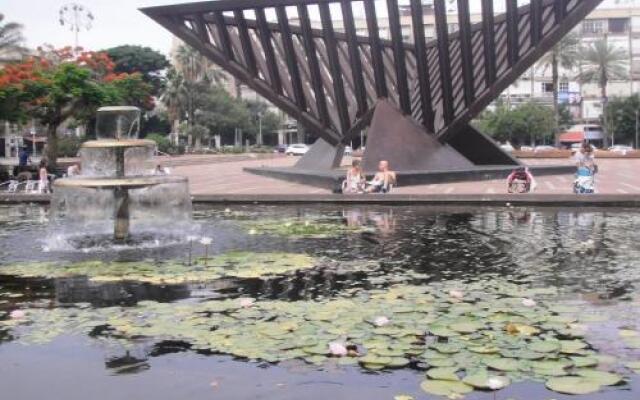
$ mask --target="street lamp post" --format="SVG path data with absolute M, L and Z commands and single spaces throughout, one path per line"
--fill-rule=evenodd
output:
M 636 150 L 638 150 L 638 117 L 640 117 L 639 112 L 640 110 L 636 110 Z

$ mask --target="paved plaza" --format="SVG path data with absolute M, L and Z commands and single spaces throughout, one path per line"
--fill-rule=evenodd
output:
M 188 158 L 175 158 L 167 161 L 167 165 L 174 165 L 171 173 L 187 176 L 190 181 L 192 194 L 205 195 L 242 194 L 252 195 L 259 194 L 293 194 L 329 194 L 330 190 L 254 175 L 242 170 L 246 167 L 285 167 L 294 165 L 298 158 L 281 155 L 267 155 L 260 159 L 247 157 L 235 158 L 204 157 Z M 626 195 L 631 194 L 640 194 L 640 159 L 602 159 L 597 161 L 599 172 L 596 177 L 598 193 Z M 465 182 L 433 184 L 403 187 L 401 183 L 393 192 L 397 194 L 426 195 L 433 194 L 505 194 L 506 188 L 504 180 L 485 180 L 476 182 Z M 536 194 L 571 194 L 573 177 L 571 173 L 536 177 L 537 185 Z M 571 164 L 571 159 L 528 159 L 524 162 L 532 165 L 547 164 Z M 345 164 L 350 163 L 350 159 L 345 157 Z

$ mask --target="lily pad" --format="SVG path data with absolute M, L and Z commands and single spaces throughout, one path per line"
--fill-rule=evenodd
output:
M 485 364 L 489 367 L 496 370 L 503 371 L 516 371 L 520 369 L 520 365 L 521 363 L 517 360 L 509 358 L 497 358 L 495 359 L 491 359 L 485 360 Z
M 459 381 L 441 380 L 425 380 L 420 385 L 422 390 L 430 394 L 441 396 L 456 396 L 467 394 L 473 391 L 473 387 L 464 383 Z
M 550 378 L 545 384 L 548 389 L 559 393 L 577 395 L 582 395 L 596 392 L 600 390 L 601 385 L 594 381 L 580 377 L 558 377 Z
M 615 385 L 621 382 L 623 378 L 619 375 L 614 373 L 604 371 L 594 370 L 578 370 L 577 374 L 585 379 L 596 383 L 600 385 L 607 386 Z
M 461 380 L 456 373 L 459 369 L 455 367 L 445 367 L 443 368 L 433 368 L 427 371 L 427 376 L 434 380 L 439 380 L 456 381 Z

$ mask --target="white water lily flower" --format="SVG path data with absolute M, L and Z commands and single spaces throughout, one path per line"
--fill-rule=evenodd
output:
M 13 319 L 23 319 L 26 315 L 26 313 L 24 311 L 20 310 L 14 310 L 10 313 L 10 317 Z
M 449 291 L 449 296 L 453 298 L 460 299 L 462 299 L 464 296 L 464 292 L 460 290 L 454 289 Z
M 258 232 L 254 229 L 250 229 L 248 233 L 250 235 L 256 235 L 257 233 Z
M 532 299 L 528 298 L 523 298 L 522 301 L 522 305 L 526 307 L 534 307 L 538 304 Z
M 498 390 L 503 388 L 507 386 L 508 384 L 507 379 L 503 377 L 498 376 L 494 376 L 487 379 L 487 385 L 490 389 L 494 390 Z
M 387 317 L 383 316 L 379 316 L 374 319 L 374 325 L 381 327 L 386 325 L 390 323 L 390 321 Z
M 310 224 L 310 222 L 309 221 L 305 221 L 305 226 L 309 226 Z
M 229 208 L 227 208 L 223 211 L 226 213 L 230 213 L 231 211 L 231 209 Z
M 248 308 L 254 305 L 255 301 L 253 298 L 240 298 L 239 301 L 240 306 L 244 308 Z
M 341 343 L 337 342 L 332 342 L 330 343 L 329 344 L 329 350 L 332 355 L 337 356 L 345 356 L 349 353 L 345 345 Z
M 208 237 L 203 237 L 200 239 L 200 243 L 204 245 L 210 245 L 212 242 L 212 238 Z

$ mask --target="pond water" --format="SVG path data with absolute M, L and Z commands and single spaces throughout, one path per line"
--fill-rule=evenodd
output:
M 160 240 L 144 237 L 115 248 L 98 240 L 75 244 L 82 248 L 55 250 L 51 243 L 59 240 L 47 227 L 48 210 L 38 205 L 0 206 L 0 388 L 11 400 L 40 398 L 93 399 L 147 398 L 152 399 L 429 399 L 444 398 L 489 399 L 636 399 L 640 397 L 640 290 L 640 251 L 635 234 L 640 228 L 640 214 L 637 210 L 516 208 L 485 208 L 290 206 L 195 207 L 196 235 Z

